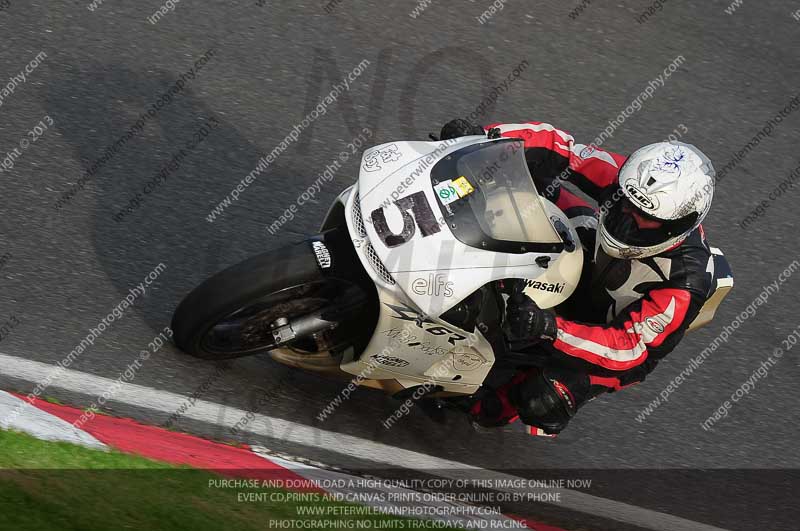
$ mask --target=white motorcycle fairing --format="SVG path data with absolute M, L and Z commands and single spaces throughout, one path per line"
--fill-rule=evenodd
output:
M 558 305 L 572 294 L 580 277 L 583 260 L 579 237 L 564 214 L 552 203 L 539 196 L 526 167 L 522 142 L 508 139 L 491 140 L 481 135 L 440 142 L 392 142 L 369 149 L 363 155 L 358 183 L 344 191 L 337 200 L 343 204 L 347 226 L 359 259 L 377 287 L 381 313 L 371 340 L 358 360 L 350 350 L 340 364 L 343 371 L 369 379 L 394 379 L 407 389 L 424 384 L 451 392 L 472 394 L 479 388 L 495 361 L 494 351 L 479 328 L 464 331 L 439 318 L 487 283 L 503 279 L 521 279 L 527 282 L 525 293 L 544 309 Z M 512 246 L 506 236 L 525 235 Z M 521 179 L 506 188 L 503 179 Z M 476 229 L 465 234 L 465 223 Z M 546 251 L 527 250 L 539 247 Z

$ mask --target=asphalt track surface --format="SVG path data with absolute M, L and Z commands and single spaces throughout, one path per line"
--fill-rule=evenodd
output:
M 477 19 L 490 3 L 433 1 L 416 19 L 409 16 L 417 3 L 341 0 L 326 12 L 326 2 L 258 3 L 185 2 L 153 25 L 147 19 L 162 5 L 152 0 L 129 5 L 107 0 L 91 12 L 84 0 L 61 3 L 12 1 L 0 11 L 0 85 L 44 50 L 46 57 L 0 105 L 0 158 L 19 148 L 12 167 L 2 166 L 3 203 L 0 320 L 19 320 L 0 345 L 5 354 L 55 365 L 160 262 L 167 266 L 145 295 L 72 364 L 71 369 L 115 379 L 168 323 L 177 302 L 197 283 L 219 269 L 314 232 L 332 199 L 356 178 L 359 154 L 351 156 L 332 180 L 274 236 L 264 231 L 367 126 L 373 144 L 400 139 L 422 139 L 453 117 L 470 115 L 523 60 L 529 65 L 478 118 L 480 122 L 541 120 L 553 123 L 588 144 L 679 55 L 684 62 L 603 146 L 624 153 L 685 128 L 684 140 L 700 146 L 720 169 L 800 92 L 800 23 L 790 15 L 799 5 L 773 0 L 746 2 L 731 16 L 725 13 L 728 2 L 667 2 L 642 24 L 635 20 L 652 4 L 645 1 L 588 4 L 576 18 L 568 16 L 580 3 L 511 1 L 483 25 Z M 510 433 L 475 434 L 461 418 L 440 427 L 416 410 L 390 431 L 380 425 L 398 403 L 369 391 L 359 391 L 323 423 L 314 417 L 341 389 L 341 383 L 290 371 L 263 357 L 235 360 L 221 369 L 165 346 L 136 373 L 135 384 L 186 395 L 202 390 L 202 399 L 264 414 L 477 466 L 535 476 L 540 469 L 598 470 L 608 484 L 590 492 L 729 529 L 796 529 L 797 505 L 790 497 L 789 470 L 800 467 L 796 406 L 799 397 L 797 351 L 790 351 L 709 431 L 699 425 L 738 389 L 800 323 L 799 276 L 790 279 L 642 423 L 635 416 L 793 261 L 799 258 L 797 192 L 790 189 L 745 229 L 738 223 L 800 164 L 797 147 L 800 112 L 794 111 L 720 181 L 705 229 L 712 244 L 725 250 L 738 282 L 713 325 L 690 335 L 644 384 L 586 406 L 558 441 L 538 440 Z M 370 63 L 350 88 L 213 224 L 204 218 L 344 76 L 365 59 Z M 210 48 L 214 54 L 192 81 L 107 162 L 69 202 L 56 209 L 56 202 L 117 139 Z M 138 208 L 119 223 L 111 219 L 211 118 L 220 124 Z M 624 529 L 618 525 L 554 511 L 551 519 L 587 529 Z M 718 469 L 715 488 L 662 469 Z M 55 123 L 23 150 L 19 144 L 46 115 Z M 334 448 L 315 457 L 330 464 L 367 467 L 371 461 L 338 463 Z M 224 438 L 213 426 L 185 423 L 182 428 Z M 144 420 L 164 422 L 145 409 L 127 412 Z M 52 386 L 44 395 L 82 401 Z M 28 391 L 31 384 L 4 380 L 6 386 Z M 281 449 L 280 441 L 264 438 L 264 445 Z M 113 412 L 126 412 L 124 404 L 110 402 Z

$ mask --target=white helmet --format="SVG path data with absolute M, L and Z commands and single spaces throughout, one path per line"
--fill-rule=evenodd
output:
M 709 210 L 713 196 L 715 171 L 710 160 L 695 146 L 675 141 L 647 145 L 633 153 L 622 166 L 619 173 L 619 188 L 612 198 L 601 208 L 598 235 L 602 248 L 609 256 L 626 259 L 642 258 L 656 255 L 680 243 L 701 224 Z M 658 228 L 641 228 L 633 213 L 644 219 L 660 222 Z

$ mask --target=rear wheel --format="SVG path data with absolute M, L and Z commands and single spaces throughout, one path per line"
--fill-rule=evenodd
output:
M 297 245 L 265 253 L 222 271 L 199 285 L 180 304 L 173 315 L 172 327 L 176 344 L 182 350 L 194 356 L 206 359 L 227 359 L 251 355 L 282 347 L 288 347 L 307 352 L 317 352 L 320 340 L 324 340 L 326 350 L 342 347 L 347 341 L 352 327 L 365 307 L 366 296 L 362 288 L 346 279 L 323 276 L 308 241 Z

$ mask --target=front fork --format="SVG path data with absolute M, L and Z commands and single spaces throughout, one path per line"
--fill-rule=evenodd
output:
M 277 319 L 271 326 L 273 336 L 276 346 L 282 346 L 292 341 L 297 338 L 311 335 L 315 336 L 319 333 L 327 330 L 331 330 L 336 327 L 337 321 L 328 321 L 322 317 L 324 310 L 320 310 L 314 313 L 290 320 L 283 318 Z

